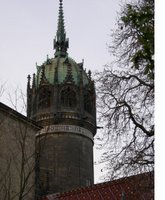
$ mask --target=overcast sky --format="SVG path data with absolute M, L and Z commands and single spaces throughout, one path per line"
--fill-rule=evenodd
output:
M 0 100 L 6 104 L 11 105 L 6 96 L 8 92 L 12 93 L 17 87 L 21 88 L 24 93 L 26 93 L 27 75 L 32 74 L 36 72 L 35 62 L 37 62 L 39 66 L 45 61 L 48 53 L 50 58 L 54 56 L 53 44 L 53 40 L 56 34 L 58 17 L 59 4 L 59 0 L 0 0 L 1 4 L 0 9 L 0 84 L 5 83 L 5 91 L 4 95 L 0 97 Z M 97 70 L 101 70 L 106 63 L 111 61 L 106 44 L 110 39 L 109 35 L 111 31 L 115 26 L 118 11 L 120 10 L 120 0 L 78 0 L 64 0 L 63 4 L 66 34 L 69 39 L 69 48 L 68 50 L 69 56 L 73 58 L 76 62 L 81 62 L 84 58 L 84 68 L 91 69 L 92 71 Z M 100 173 L 100 167 L 99 167 L 96 173 Z
M 46 59 L 47 53 L 50 57 L 54 57 L 53 42 L 57 28 L 58 13 L 59 5 L 59 0 L 1 0 L 0 13 L 0 72 L 0 84 L 5 82 L 5 89 L 7 92 L 19 86 L 26 94 L 27 75 L 35 73 L 36 71 L 35 63 L 42 64 Z M 119 4 L 120 0 L 89 0 L 84 0 L 80 1 L 72 0 L 64 0 L 63 3 L 64 11 L 65 27 L 70 46 L 68 50 L 69 56 L 73 58 L 77 62 L 81 62 L 84 58 L 84 68 L 90 69 L 93 71 L 96 69 L 101 70 L 104 64 L 110 61 L 110 57 L 107 48 L 106 44 L 110 39 L 110 30 L 113 29 L 117 15 L 116 13 L 120 8 Z M 5 101 L 1 96 L 1 101 Z

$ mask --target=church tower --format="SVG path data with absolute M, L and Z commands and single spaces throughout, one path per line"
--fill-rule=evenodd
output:
M 30 75 L 28 76 L 27 93 L 27 116 L 31 119 L 35 120 L 42 128 L 36 135 L 37 144 L 36 161 L 36 187 L 37 195 L 41 196 L 47 194 L 62 192 L 93 184 L 94 180 L 93 173 L 93 138 L 96 133 L 96 102 L 94 82 L 91 77 L 91 71 L 86 72 L 83 67 L 83 63 L 77 63 L 68 55 L 69 41 L 66 37 L 63 12 L 63 5 L 62 0 L 59 1 L 59 16 L 56 36 L 54 40 L 54 45 L 55 53 L 53 58 L 47 57 L 46 61 L 40 66 L 37 65 L 37 70 L 36 74 L 33 74 L 32 81 Z

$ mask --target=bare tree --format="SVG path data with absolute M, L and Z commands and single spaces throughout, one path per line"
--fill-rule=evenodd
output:
M 35 136 L 38 130 L 40 129 L 35 123 L 16 111 L 1 103 L 0 104 L 0 164 L 1 162 L 0 169 L 0 195 L 2 200 L 17 200 L 34 199 L 35 191 L 35 171 L 36 167 L 35 162 L 36 151 L 35 146 L 35 140 L 36 140 Z M 14 101 L 18 103 L 21 98 L 24 103 L 23 96 L 23 92 L 20 93 L 16 90 L 14 94 L 15 99 Z M 12 95 L 10 95 L 9 99 L 11 98 L 14 109 L 19 104 L 15 105 L 13 101 Z
M 17 88 L 12 91 L 12 93 L 9 92 L 7 95 L 7 99 L 11 107 L 15 110 L 21 113 L 26 115 L 27 106 L 26 103 L 26 96 L 22 90 L 18 85 Z
M 0 82 L 0 100 L 3 95 L 5 90 L 5 83 Z
M 110 52 L 116 56 L 116 62 L 114 62 L 110 65 L 105 66 L 104 71 L 96 73 L 97 91 L 97 103 L 100 123 L 104 125 L 104 133 L 102 139 L 106 139 L 106 144 L 107 150 L 102 157 L 102 161 L 106 161 L 109 172 L 107 178 L 129 175 L 144 171 L 152 170 L 154 165 L 154 63 L 153 59 L 154 39 L 154 4 L 153 0 L 139 0 L 134 3 L 124 5 L 118 21 L 118 27 L 111 36 L 114 38 L 112 45 L 109 46 Z

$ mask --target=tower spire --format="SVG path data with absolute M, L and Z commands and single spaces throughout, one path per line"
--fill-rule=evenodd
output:
M 67 54 L 67 49 L 69 45 L 69 41 L 67 37 L 66 39 L 66 35 L 64 23 L 63 6 L 63 1 L 61 0 L 59 0 L 59 12 L 58 25 L 56 34 L 56 38 L 54 40 L 54 49 L 56 50 L 55 53 L 55 57 L 60 56 L 66 56 Z

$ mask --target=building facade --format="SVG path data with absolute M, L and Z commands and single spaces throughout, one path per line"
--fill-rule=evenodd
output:
M 37 73 L 33 75 L 32 82 L 30 76 L 28 76 L 27 95 L 27 117 L 36 121 L 39 125 L 43 127 L 37 134 L 38 150 L 37 158 L 36 183 L 37 188 L 36 193 L 38 197 L 46 194 L 56 193 L 66 191 L 80 187 L 88 186 L 94 183 L 93 164 L 93 138 L 96 133 L 96 102 L 94 82 L 91 77 L 91 71 L 86 72 L 83 67 L 83 62 L 79 63 L 75 62 L 68 54 L 69 41 L 66 37 L 66 34 L 64 24 L 63 7 L 62 0 L 60 0 L 59 9 L 59 16 L 56 36 L 54 40 L 54 45 L 55 53 L 53 58 L 46 57 L 48 58 L 41 66 L 37 66 Z
M 9 199 L 18 200 L 20 199 L 25 200 L 34 199 L 35 193 L 35 138 L 36 132 L 40 130 L 40 126 L 39 128 L 33 121 L 27 119 L 26 117 L 0 102 L 0 199 L 6 200 Z

